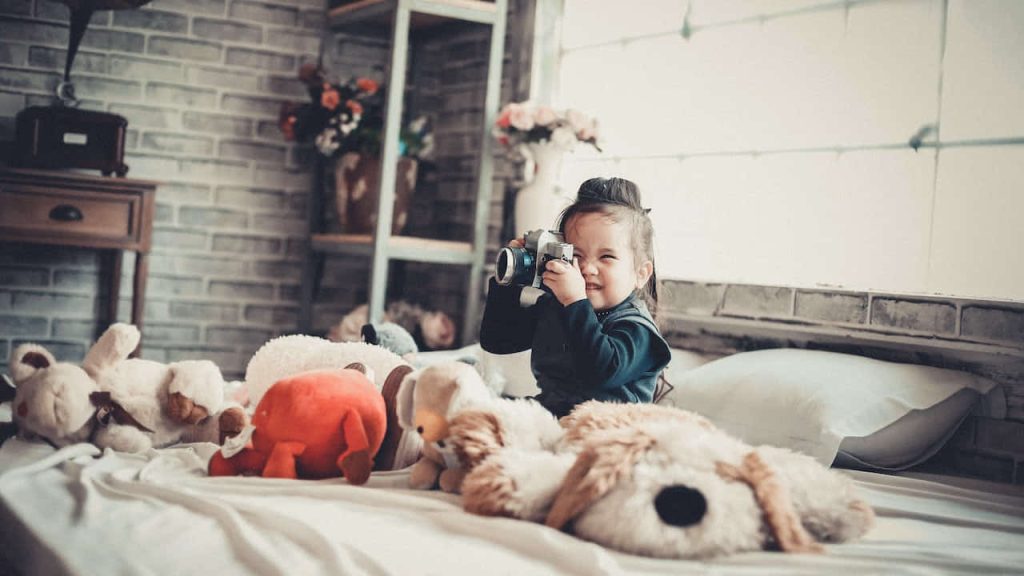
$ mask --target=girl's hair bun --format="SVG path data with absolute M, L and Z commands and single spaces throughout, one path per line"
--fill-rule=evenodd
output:
M 590 204 L 594 203 L 620 205 L 645 213 L 650 212 L 641 206 L 640 196 L 637 186 L 632 181 L 615 177 L 596 177 L 587 180 L 581 184 L 577 194 L 576 203 L 581 204 Z

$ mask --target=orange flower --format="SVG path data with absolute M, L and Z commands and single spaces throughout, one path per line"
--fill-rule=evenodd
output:
M 298 119 L 294 116 L 290 116 L 280 123 L 280 128 L 286 141 L 293 141 L 296 139 L 295 130 L 295 125 Z
M 506 108 L 501 111 L 496 123 L 497 126 L 504 129 L 509 127 L 511 123 L 510 119 L 511 117 L 511 110 L 506 107 Z
M 346 106 L 351 110 L 353 114 L 358 115 L 362 115 L 363 111 L 363 106 L 359 102 L 355 100 L 350 99 L 346 101 Z
M 378 86 L 377 82 L 371 79 L 367 78 L 359 78 L 356 82 L 358 89 L 372 95 L 378 90 Z
M 330 86 L 325 84 L 325 88 L 321 96 L 320 104 L 325 108 L 332 111 L 335 110 L 340 102 L 340 94 L 336 89 L 328 87 Z

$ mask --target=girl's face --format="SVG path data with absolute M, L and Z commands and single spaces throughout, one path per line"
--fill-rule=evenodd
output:
M 586 213 L 572 217 L 565 227 L 566 241 L 574 245 L 574 253 L 584 280 L 587 297 L 596 311 L 609 309 L 623 302 L 634 290 L 643 286 L 649 278 L 654 266 L 650 261 L 637 262 L 632 245 L 631 228 L 626 222 L 616 222 L 607 215 L 598 213 Z

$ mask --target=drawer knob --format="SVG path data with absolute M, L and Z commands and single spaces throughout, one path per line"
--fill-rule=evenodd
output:
M 62 204 L 53 208 L 49 214 L 49 218 L 52 220 L 64 222 L 70 222 L 81 221 L 84 217 L 82 211 L 75 206 L 67 204 Z

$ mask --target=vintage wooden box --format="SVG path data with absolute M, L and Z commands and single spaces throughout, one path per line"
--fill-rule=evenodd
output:
M 116 174 L 121 177 L 127 174 L 128 166 L 124 164 L 124 148 L 127 120 L 120 115 L 59 106 L 34 106 L 21 110 L 16 119 L 16 130 L 13 160 L 17 167 L 54 169 L 67 168 L 96 169 L 105 175 Z

